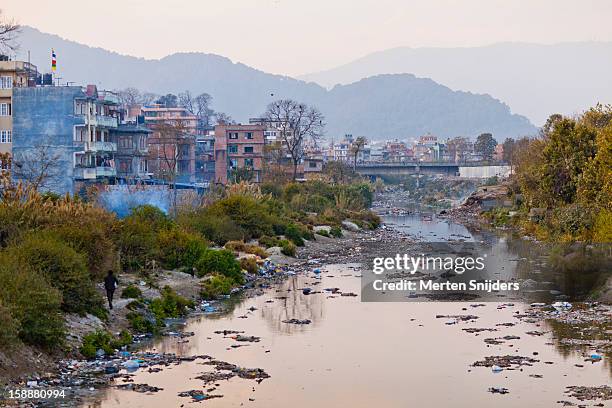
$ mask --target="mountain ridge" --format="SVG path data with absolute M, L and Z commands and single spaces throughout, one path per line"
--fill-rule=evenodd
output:
M 271 101 L 280 98 L 292 98 L 319 107 L 326 117 L 328 137 L 340 137 L 347 132 L 375 139 L 416 137 L 427 131 L 444 138 L 460 135 L 474 137 L 480 132 L 492 132 L 497 138 L 512 137 L 535 133 L 536 129 L 526 118 L 512 113 L 508 105 L 489 95 L 455 91 L 428 78 L 419 78 L 411 74 L 405 74 L 367 78 L 329 90 L 315 83 L 310 83 L 284 75 L 270 74 L 220 55 L 195 52 L 180 52 L 157 59 L 148 59 L 121 54 L 98 47 L 91 47 L 25 26 L 20 39 L 22 47 L 31 51 L 32 61 L 43 72 L 49 72 L 44 67 L 50 65 L 50 51 L 53 47 L 57 52 L 59 82 L 91 83 L 107 89 L 120 89 L 130 86 L 143 91 L 164 94 L 169 92 L 176 93 L 188 89 L 194 94 L 206 92 L 213 96 L 213 108 L 231 115 L 244 123 L 251 117 L 260 115 Z

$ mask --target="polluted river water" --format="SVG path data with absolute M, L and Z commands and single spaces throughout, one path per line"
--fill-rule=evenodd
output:
M 562 406 L 556 402 L 570 399 L 565 392 L 567 386 L 598 386 L 611 384 L 611 370 L 607 357 L 599 363 L 585 363 L 583 353 L 562 350 L 554 343 L 549 323 L 530 323 L 514 318 L 517 312 L 521 313 L 529 305 L 516 301 L 507 306 L 502 303 L 448 302 L 362 303 L 359 296 L 342 296 L 326 292 L 324 288 L 340 288 L 343 293 L 361 293 L 360 269 L 368 265 L 345 263 L 322 265 L 320 277 L 311 272 L 289 277 L 285 282 L 267 289 L 263 295 L 235 301 L 224 314 L 199 316 L 189 319 L 182 329 L 195 335 L 184 340 L 167 336 L 152 343 L 148 350 L 186 356 L 204 354 L 242 367 L 262 369 L 271 376 L 261 381 L 236 377 L 206 384 L 196 377 L 215 368 L 198 360 L 164 367 L 160 372 L 136 371 L 132 379 L 135 384 L 143 383 L 163 389 L 155 393 L 142 393 L 110 387 L 83 406 L 100 407 L 178 407 L 182 406 L 239 407 L 394 407 L 418 406 L 441 407 L 547 407 Z M 388 229 L 406 232 L 426 241 L 452 239 L 479 240 L 463 226 L 441 219 L 410 215 L 383 217 Z M 539 362 L 495 373 L 490 367 L 473 367 L 473 363 L 486 357 L 507 354 L 533 357 Z M 478 315 L 478 320 L 447 324 L 436 315 L 467 314 Z M 197 402 L 178 393 L 200 389 L 206 394 L 223 396 Z M 243 335 L 260 337 L 258 342 L 238 342 L 230 335 L 215 333 L 224 330 L 240 331 Z M 516 263 L 509 254 L 499 266 L 508 274 L 518 273 Z M 486 344 L 484 337 L 518 336 L 500 344 Z M 469 333 L 468 328 L 495 328 L 495 333 Z M 509 392 L 503 395 L 489 392 L 490 387 L 506 388 Z M 510 244 L 496 237 L 494 246 L 502 250 Z M 309 324 L 283 323 L 288 319 L 310 320 Z M 610 405 L 610 401 L 585 401 L 585 406 L 601 403 Z M 305 286 L 322 293 L 303 294 Z M 546 332 L 535 336 L 526 333 Z

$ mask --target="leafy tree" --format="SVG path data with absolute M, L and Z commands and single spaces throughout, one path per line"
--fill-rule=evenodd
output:
M 474 146 L 474 150 L 482 156 L 484 160 L 491 160 L 493 156 L 497 142 L 490 133 L 484 133 L 479 135 Z

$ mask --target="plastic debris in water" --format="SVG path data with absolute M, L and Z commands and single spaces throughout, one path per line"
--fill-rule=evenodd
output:
M 492 368 L 492 372 L 494 373 L 498 373 L 503 371 L 503 368 L 499 366 L 495 365 L 493 365 Z

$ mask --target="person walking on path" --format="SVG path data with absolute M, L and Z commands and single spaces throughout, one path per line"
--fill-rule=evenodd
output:
M 104 280 L 104 286 L 106 291 L 108 303 L 111 310 L 113 309 L 113 305 L 112 304 L 114 292 L 119 283 L 117 279 L 114 275 L 112 270 L 109 270 L 107 275 Z

